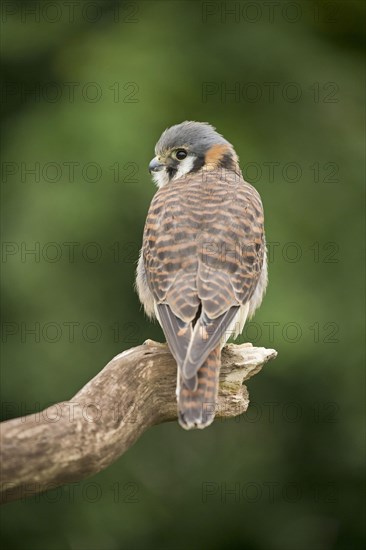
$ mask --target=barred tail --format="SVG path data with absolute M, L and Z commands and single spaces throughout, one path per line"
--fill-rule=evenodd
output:
M 218 384 L 221 361 L 221 352 L 220 345 L 210 353 L 202 366 L 197 372 L 197 385 L 196 389 L 192 389 L 192 379 L 185 381 L 180 372 L 179 375 L 178 398 L 178 417 L 180 425 L 185 429 L 197 428 L 202 429 L 208 426 L 213 422 L 215 415 L 215 408 L 218 391 Z

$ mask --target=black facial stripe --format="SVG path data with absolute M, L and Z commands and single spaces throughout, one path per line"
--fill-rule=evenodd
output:
M 167 166 L 166 170 L 170 180 L 171 179 L 175 176 L 176 172 L 177 174 L 177 169 L 172 166 Z
M 196 172 L 201 169 L 204 164 L 205 160 L 205 159 L 204 155 L 200 155 L 195 158 L 193 166 L 191 172 Z
M 227 153 L 223 155 L 219 162 L 219 167 L 228 170 L 235 170 L 235 162 L 231 154 L 229 153 Z

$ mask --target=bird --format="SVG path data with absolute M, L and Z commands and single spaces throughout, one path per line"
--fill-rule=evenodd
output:
M 179 424 L 186 430 L 207 428 L 213 421 L 216 413 L 222 348 L 230 336 L 236 337 L 242 333 L 245 323 L 260 305 L 267 287 L 268 277 L 263 205 L 258 191 L 243 179 L 238 158 L 233 146 L 207 122 L 186 121 L 167 128 L 162 134 L 155 147 L 155 156 L 149 164 L 149 171 L 158 189 L 151 202 L 144 227 L 142 246 L 136 272 L 136 291 L 148 317 L 157 319 L 163 331 L 169 348 L 177 364 L 177 412 Z

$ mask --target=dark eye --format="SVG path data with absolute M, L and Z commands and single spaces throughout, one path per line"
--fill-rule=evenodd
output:
M 180 149 L 175 152 L 175 154 L 176 158 L 181 161 L 187 157 L 187 153 L 184 149 Z

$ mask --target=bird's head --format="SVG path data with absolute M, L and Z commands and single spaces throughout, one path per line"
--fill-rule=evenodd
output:
M 238 170 L 238 159 L 232 145 L 209 124 L 191 121 L 187 121 L 173 126 L 164 131 L 155 147 L 155 156 L 149 164 L 149 170 L 157 186 L 161 187 L 172 181 L 203 169 L 208 170 L 221 169 Z

